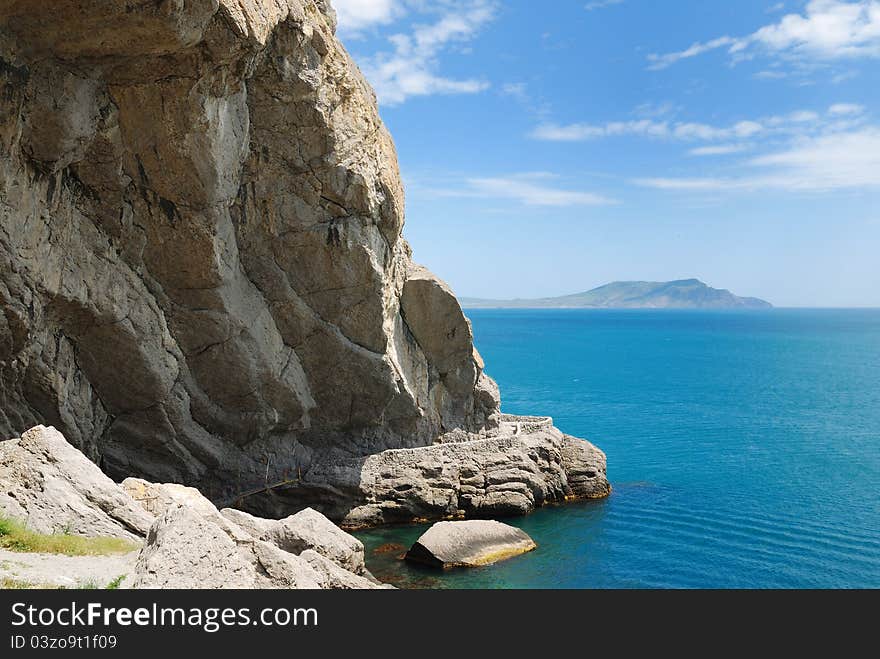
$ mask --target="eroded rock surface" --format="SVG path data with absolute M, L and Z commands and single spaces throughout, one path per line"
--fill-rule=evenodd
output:
M 254 537 L 274 545 L 285 551 L 297 554 L 310 550 L 316 552 L 347 570 L 357 574 L 363 574 L 365 570 L 364 545 L 354 537 L 343 531 L 324 516 L 311 508 L 308 508 L 282 520 L 274 520 L 255 517 L 244 512 L 232 509 L 225 509 L 220 512 L 224 517 L 244 530 Z
M 306 561 L 264 542 L 250 538 L 245 540 L 232 537 L 222 528 L 187 506 L 175 504 L 167 509 L 150 530 L 144 547 L 139 554 L 131 584 L 132 588 L 192 589 L 281 588 L 319 589 L 325 580 Z

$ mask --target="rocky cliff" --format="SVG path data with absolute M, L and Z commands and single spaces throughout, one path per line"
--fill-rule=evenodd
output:
M 355 506 L 373 505 L 368 518 L 381 522 L 385 496 L 374 487 L 377 456 L 390 449 L 408 450 L 503 436 L 498 392 L 473 347 L 471 328 L 451 290 L 414 262 L 403 238 L 404 199 L 393 143 L 378 115 L 374 94 L 334 35 L 335 16 L 327 0 L 5 0 L 0 6 L 0 399 L 0 434 L 10 438 L 39 423 L 52 424 L 113 477 L 137 476 L 196 485 L 211 498 L 278 513 L 312 503 L 342 518 Z M 533 505 L 572 494 L 563 468 L 552 487 L 527 486 Z M 607 493 L 603 456 L 596 450 L 593 467 L 595 496 Z M 416 507 L 400 504 L 392 518 L 418 515 Z M 448 513 L 468 511 L 457 500 Z M 561 434 L 552 439 L 562 456 Z

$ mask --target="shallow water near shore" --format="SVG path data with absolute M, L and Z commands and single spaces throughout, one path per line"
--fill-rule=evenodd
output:
M 748 311 L 470 310 L 478 348 L 501 387 L 505 412 L 550 415 L 564 432 L 589 438 L 606 451 L 614 492 L 608 500 L 543 509 L 528 517 L 504 521 L 525 529 L 539 545 L 536 551 L 497 565 L 468 571 L 436 572 L 407 565 L 397 558 L 427 526 L 396 527 L 358 533 L 367 546 L 367 565 L 377 576 L 401 587 L 428 588 L 713 588 L 774 588 L 880 587 L 880 310 L 784 310 Z

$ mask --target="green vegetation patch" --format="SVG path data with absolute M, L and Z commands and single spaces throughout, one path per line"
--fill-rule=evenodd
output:
M 122 554 L 136 550 L 139 545 L 127 540 L 109 537 L 100 537 L 92 538 L 67 534 L 41 534 L 26 528 L 23 524 L 15 520 L 0 516 L 0 548 L 16 552 L 61 554 L 71 556 L 92 556 Z
M 67 590 L 70 589 L 64 586 L 49 584 L 35 584 L 30 582 L 9 578 L 0 578 L 0 590 L 15 590 L 19 589 L 26 590 Z M 112 581 L 107 585 L 103 587 L 95 582 L 87 582 L 74 587 L 77 590 L 99 590 L 103 589 L 110 590 L 115 590 L 121 587 L 121 582 L 125 575 L 122 575 Z

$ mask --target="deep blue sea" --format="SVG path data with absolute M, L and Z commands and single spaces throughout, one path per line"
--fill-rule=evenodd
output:
M 505 412 L 550 415 L 564 432 L 591 439 L 606 452 L 614 492 L 608 500 L 544 509 L 526 518 L 506 520 L 526 530 L 540 546 L 535 552 L 479 570 L 436 573 L 405 565 L 393 547 L 375 551 L 383 543 L 411 544 L 426 527 L 409 526 L 359 533 L 367 545 L 369 566 L 380 576 L 405 587 L 491 588 L 803 588 L 880 587 L 880 310 L 660 311 L 562 310 L 470 310 L 478 347 L 501 390 Z

